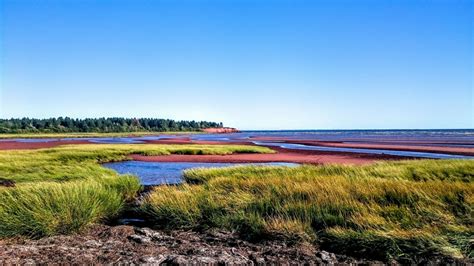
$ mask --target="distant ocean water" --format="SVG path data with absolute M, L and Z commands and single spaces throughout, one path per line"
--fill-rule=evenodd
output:
M 389 144 L 416 146 L 440 146 L 453 147 L 474 148 L 474 129 L 435 129 L 431 130 L 269 130 L 265 131 L 257 130 L 249 130 L 236 133 L 214 134 L 190 134 L 186 135 L 193 140 L 228 142 L 247 142 L 265 146 L 274 146 L 287 149 L 361 153 L 374 154 L 381 154 L 411 157 L 444 159 L 455 158 L 473 158 L 473 156 L 460 154 L 451 154 L 428 152 L 394 150 L 381 148 L 327 147 L 322 147 L 319 145 L 305 145 L 304 142 L 298 144 L 298 140 L 321 141 L 326 141 L 350 143 Z M 146 143 L 146 141 L 173 138 L 182 138 L 182 135 L 159 135 L 153 136 L 148 135 L 140 137 L 115 137 L 81 138 L 81 140 L 87 140 L 93 143 L 118 143 L 131 144 Z M 63 139 L 13 139 L 13 141 L 22 142 L 48 142 L 58 140 L 73 140 L 76 138 L 67 138 Z M 285 143 L 281 140 L 291 140 L 295 143 Z M 3 139 L 2 141 L 12 141 L 12 139 Z
M 395 130 L 390 130 L 264 130 L 248 130 L 237 133 L 221 135 L 199 135 L 192 137 L 196 139 L 213 139 L 217 138 L 236 139 L 242 139 L 256 137 L 269 137 L 328 141 L 381 141 L 405 141 L 410 142 L 417 141 L 455 143 L 470 145 L 474 145 L 474 129 L 447 129 L 413 130 L 399 129 Z
M 297 140 L 309 140 L 332 141 L 355 142 L 421 142 L 444 144 L 465 145 L 474 145 L 474 129 L 452 129 L 408 130 L 402 129 L 394 130 L 389 130 L 245 130 L 238 133 L 212 134 L 192 134 L 188 136 L 194 140 L 227 141 L 233 141 L 246 140 L 250 138 L 281 138 Z M 119 137 L 113 138 L 109 137 L 89 138 L 81 138 L 81 140 L 89 140 L 93 142 L 122 143 L 141 143 L 145 140 L 157 140 L 165 138 L 172 138 L 174 135 L 158 135 L 156 136 L 130 137 Z M 59 139 L 13 139 L 21 142 L 47 142 Z M 62 140 L 74 140 L 77 138 L 65 138 Z M 4 139 L 2 141 L 11 141 L 12 139 Z

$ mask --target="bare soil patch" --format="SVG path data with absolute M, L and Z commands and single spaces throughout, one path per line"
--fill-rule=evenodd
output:
M 222 231 L 209 231 L 200 233 L 191 231 L 157 231 L 146 228 L 141 228 L 129 226 L 115 226 L 97 225 L 82 234 L 66 236 L 62 235 L 35 240 L 21 239 L 12 239 L 0 241 L 0 263 L 5 264 L 86 264 L 122 263 L 129 264 L 158 264 L 162 263 L 179 265 L 200 264 L 233 264 L 248 265 L 310 263 L 314 264 L 329 263 L 361 263 L 376 262 L 362 259 L 357 259 L 320 250 L 314 245 L 307 243 L 293 245 L 281 240 L 270 240 L 254 243 L 243 240 L 233 233 Z

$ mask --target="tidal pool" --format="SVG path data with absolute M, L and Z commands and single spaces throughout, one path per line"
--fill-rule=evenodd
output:
M 131 161 L 124 161 L 122 162 L 105 163 L 103 166 L 114 170 L 121 174 L 132 174 L 138 177 L 143 185 L 179 184 L 183 182 L 183 171 L 187 169 L 194 168 L 229 167 L 227 166 L 246 165 L 262 165 L 285 166 L 291 167 L 299 165 L 294 163 L 273 162 L 271 163 L 205 163 L 183 162 L 153 162 Z
M 427 152 L 407 151 L 379 149 L 355 148 L 336 147 L 318 146 L 278 142 L 254 141 L 253 143 L 260 146 L 271 146 L 278 147 L 286 149 L 307 150 L 323 151 L 338 152 L 348 152 L 353 153 L 372 154 L 389 155 L 407 157 L 423 158 L 440 159 L 473 159 L 474 156 L 460 155 Z

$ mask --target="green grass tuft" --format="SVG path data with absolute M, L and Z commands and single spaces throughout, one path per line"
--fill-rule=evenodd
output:
M 22 186 L 14 189 L 0 189 L 0 237 L 9 237 L 21 235 L 33 237 L 39 237 L 76 232 L 93 223 L 112 218 L 118 214 L 123 206 L 126 198 L 122 196 L 123 191 L 115 189 L 95 181 L 75 181 L 62 184 L 47 182 Z M 125 182 L 130 183 L 132 178 L 120 178 Z

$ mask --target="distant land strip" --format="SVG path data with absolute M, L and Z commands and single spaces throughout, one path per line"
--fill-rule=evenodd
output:
M 0 119 L 0 133 L 7 134 L 30 133 L 69 133 L 73 132 L 84 133 L 109 133 L 132 132 L 172 132 L 195 131 L 200 131 L 211 128 L 216 129 L 215 131 L 226 131 L 222 122 L 174 120 L 170 119 L 146 118 L 124 118 L 120 117 L 102 118 L 89 118 L 81 119 L 66 117 L 40 119 L 32 118 L 22 118 Z

